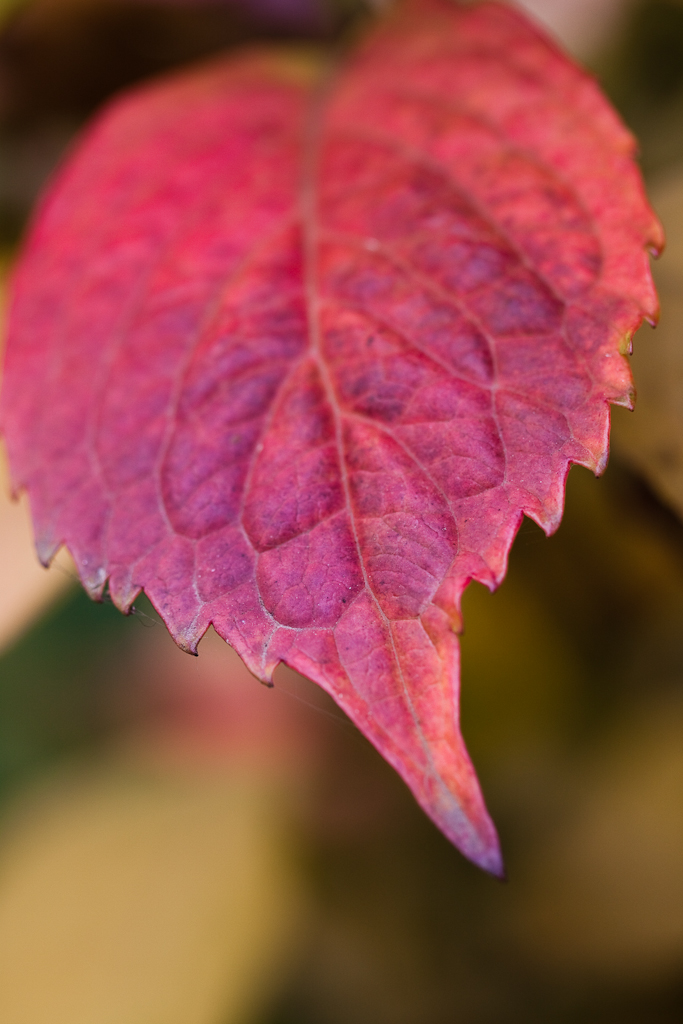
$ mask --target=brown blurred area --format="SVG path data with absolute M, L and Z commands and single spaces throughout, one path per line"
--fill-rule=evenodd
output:
M 398 777 L 316 686 L 280 667 L 272 691 L 259 685 L 214 633 L 203 639 L 198 660 L 180 653 L 144 598 L 126 619 L 109 604 L 93 605 L 79 589 L 65 551 L 47 573 L 34 562 L 26 504 L 10 504 L 4 467 L 0 508 L 0 1021 L 4 1024 L 610 1024 L 674 1024 L 683 1019 L 683 530 L 679 492 L 683 371 L 678 342 L 683 233 L 683 3 L 676 0 L 525 0 L 526 6 L 593 67 L 642 143 L 642 162 L 671 241 L 657 271 L 664 298 L 661 327 L 636 338 L 637 412 L 615 412 L 615 455 L 601 481 L 576 467 L 569 476 L 565 520 L 551 540 L 527 522 L 514 545 L 507 579 L 494 596 L 475 585 L 465 597 L 463 649 L 463 728 L 503 842 L 510 882 L 502 886 L 467 863 L 425 818 Z M 255 38 L 338 40 L 363 16 L 362 4 L 287 0 L 164 3 L 150 0 L 3 0 L 0 25 L 0 257 L 6 272 L 37 191 L 82 121 L 112 92 L 153 74 Z

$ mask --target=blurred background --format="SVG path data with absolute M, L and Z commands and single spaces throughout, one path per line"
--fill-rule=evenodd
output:
M 475 584 L 466 595 L 463 646 L 463 729 L 504 847 L 510 882 L 503 886 L 468 864 L 423 816 L 404 785 L 332 703 L 308 681 L 280 667 L 273 691 L 260 686 L 215 634 L 204 639 L 198 660 L 180 653 L 144 599 L 128 619 L 107 604 L 93 605 L 79 589 L 65 551 L 47 573 L 35 563 L 25 502 L 10 503 L 5 463 L 0 463 L 0 1016 L 2 1024 L 539 1024 L 552 1022 L 667 1024 L 683 1020 L 683 525 L 683 94 L 683 0 L 529 0 L 523 5 L 594 71 L 640 142 L 642 166 L 670 243 L 655 272 L 662 297 L 662 322 L 636 337 L 637 413 L 615 410 L 613 455 L 603 479 L 574 467 L 569 478 L 565 520 L 551 540 L 527 522 L 514 545 L 508 577 L 494 596 Z M 0 273 L 4 280 L 35 196 L 82 122 L 113 92 L 146 77 L 256 38 L 334 40 L 366 14 L 358 0 L 0 0 Z

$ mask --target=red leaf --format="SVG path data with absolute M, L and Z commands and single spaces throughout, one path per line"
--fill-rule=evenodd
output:
M 642 317 L 657 318 L 645 246 L 661 247 L 661 231 L 645 201 L 630 138 L 593 84 L 515 11 L 492 3 L 462 8 L 442 0 L 414 0 L 376 29 L 344 68 L 322 86 L 306 83 L 281 57 L 260 53 L 221 62 L 123 97 L 102 115 L 54 183 L 37 217 L 15 277 L 2 419 L 16 485 L 29 491 L 41 558 L 47 562 L 63 541 L 70 547 L 89 592 L 100 596 L 107 579 L 114 602 L 126 610 L 143 586 L 179 644 L 192 652 L 210 622 L 264 682 L 281 660 L 314 679 L 331 694 L 397 770 L 441 829 L 469 857 L 494 874 L 502 871 L 499 846 L 458 727 L 458 624 L 461 593 L 471 578 L 496 586 L 523 513 L 551 532 L 561 517 L 565 476 L 572 461 L 601 471 L 607 456 L 609 402 L 631 403 L 630 373 L 622 354 Z

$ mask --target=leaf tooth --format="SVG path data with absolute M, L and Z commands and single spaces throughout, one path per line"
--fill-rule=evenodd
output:
M 77 567 L 81 581 L 91 599 L 97 601 L 102 601 L 107 581 L 107 573 L 104 566 L 95 564 L 91 565 L 87 559 L 75 557 Z
M 45 568 L 49 567 L 53 559 L 63 544 L 63 540 L 56 540 L 51 532 L 40 533 L 36 532 L 35 545 L 39 560 Z
M 173 638 L 180 649 L 185 652 L 194 656 L 198 656 L 198 646 L 201 636 L 197 636 L 195 631 L 189 630 L 187 631 L 182 631 L 178 633 L 174 633 Z
M 128 615 L 134 603 L 138 598 L 143 588 L 133 583 L 131 574 L 114 571 L 110 575 L 108 583 L 109 594 L 113 603 L 119 610 Z

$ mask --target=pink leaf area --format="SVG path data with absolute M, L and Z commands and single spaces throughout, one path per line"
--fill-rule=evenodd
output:
M 39 210 L 15 274 L 1 414 L 16 487 L 29 492 L 40 556 L 46 562 L 66 543 L 92 596 L 105 588 L 124 611 L 143 587 L 180 646 L 193 653 L 210 623 L 264 682 L 281 661 L 321 684 L 402 776 L 428 814 L 463 854 L 494 874 L 502 873 L 501 851 L 459 729 L 459 610 L 462 592 L 471 579 L 496 587 L 523 514 L 550 532 L 558 526 L 570 462 L 601 472 L 607 457 L 610 402 L 631 403 L 631 378 L 624 354 L 641 319 L 658 315 L 646 249 L 662 246 L 661 231 L 645 200 L 633 157 L 634 143 L 594 84 L 515 10 L 492 3 L 461 7 L 445 0 L 410 0 L 376 25 L 342 64 L 312 80 L 293 59 L 267 50 L 229 58 L 126 95 L 104 111 L 57 176 Z

